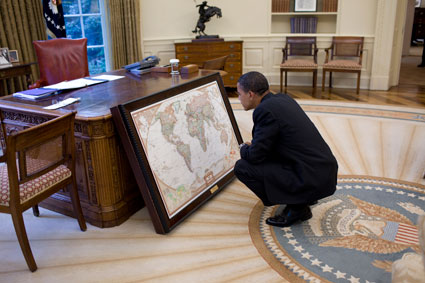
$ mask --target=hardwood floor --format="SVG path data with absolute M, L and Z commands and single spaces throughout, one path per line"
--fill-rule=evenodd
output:
M 327 87 L 323 93 L 319 87 L 314 93 L 311 87 L 288 87 L 286 91 L 291 97 L 299 99 L 312 99 L 331 100 L 344 101 L 359 102 L 384 105 L 393 105 L 415 107 L 425 107 L 425 86 L 413 85 L 402 85 L 391 88 L 389 91 L 379 91 L 361 90 L 357 95 L 355 89 L 340 89 L 336 88 L 328 89 Z M 279 90 L 279 86 L 271 86 L 271 90 L 278 92 Z
M 320 85 L 314 93 L 311 86 L 288 86 L 286 92 L 292 97 L 298 99 L 315 99 L 326 100 L 345 101 L 366 103 L 384 105 L 391 105 L 415 107 L 425 108 L 425 68 L 418 68 L 417 66 L 421 61 L 422 47 L 412 47 L 409 56 L 403 56 L 401 63 L 399 85 L 391 88 L 387 91 L 382 91 L 360 90 L 360 94 L 356 94 L 355 89 L 327 88 L 322 93 Z M 230 97 L 237 97 L 236 89 L 226 89 Z M 273 92 L 279 92 L 280 87 L 277 84 L 270 87 Z

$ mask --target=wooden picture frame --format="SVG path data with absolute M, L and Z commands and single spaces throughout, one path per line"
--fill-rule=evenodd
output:
M 7 47 L 2 47 L 4 48 L 0 48 L 0 68 L 5 67 L 12 66 L 11 61 L 10 63 L 9 50 Z
M 317 0 L 295 0 L 294 7 L 294 12 L 316 12 L 317 10 Z
M 151 95 L 113 107 L 111 111 L 117 130 L 153 223 L 156 232 L 162 234 L 167 233 L 208 200 L 215 195 L 234 178 L 234 164 L 240 158 L 239 145 L 243 141 L 219 73 L 214 73 Z
M 18 62 L 19 62 L 18 51 L 16 50 L 9 50 L 9 55 L 10 61 L 11 63 Z

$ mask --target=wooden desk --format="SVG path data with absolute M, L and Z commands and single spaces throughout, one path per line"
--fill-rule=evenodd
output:
M 53 99 L 65 99 L 70 97 L 81 98 L 80 102 L 66 107 L 60 111 L 76 110 L 77 114 L 75 124 L 77 175 L 78 188 L 85 218 L 87 222 L 99 227 L 111 227 L 121 224 L 144 205 L 142 198 L 113 122 L 110 108 L 136 98 L 143 97 L 211 73 L 211 71 L 202 70 L 197 73 L 178 76 L 173 78 L 168 73 L 159 73 L 145 74 L 140 77 L 127 73 L 122 70 L 107 73 L 120 76 L 124 74 L 125 78 L 100 84 L 66 93 L 37 102 L 21 100 L 10 96 L 0 98 L 0 107 L 4 112 L 7 131 L 20 130 L 31 125 L 38 124 L 51 118 L 42 113 L 40 108 L 52 104 Z M 61 191 L 40 205 L 66 215 L 72 215 L 71 201 L 67 192 Z
M 27 86 L 31 84 L 32 83 L 31 76 L 31 65 L 36 64 L 33 62 L 29 63 L 12 63 L 12 66 L 0 69 L 0 82 L 4 82 L 5 84 L 5 79 L 21 76 L 26 76 L 26 78 Z M 0 86 L 0 96 L 3 96 L 8 94 L 2 93 L 4 88 Z

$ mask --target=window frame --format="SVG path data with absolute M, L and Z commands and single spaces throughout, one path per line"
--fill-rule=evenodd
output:
M 82 9 L 81 2 L 82 0 L 78 0 L 78 8 L 79 14 L 66 14 L 64 10 L 64 14 L 65 22 L 67 17 L 78 17 L 79 19 L 83 39 L 85 36 L 86 38 L 85 34 L 83 17 L 88 16 L 100 16 L 101 22 L 102 33 L 103 45 L 88 45 L 86 49 L 93 48 L 103 47 L 104 51 L 105 59 L 105 71 L 107 72 L 111 70 L 111 66 L 112 64 L 110 54 L 111 54 L 110 41 L 110 31 L 108 23 L 109 23 L 109 14 L 105 4 L 105 0 L 99 0 L 99 13 L 82 13 Z

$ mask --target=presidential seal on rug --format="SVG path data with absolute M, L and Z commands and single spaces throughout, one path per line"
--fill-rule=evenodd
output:
M 290 227 L 281 228 L 266 225 L 264 220 L 284 207 L 264 207 L 259 203 L 252 212 L 250 220 L 250 233 L 258 250 L 274 269 L 291 282 L 301 281 L 320 282 L 391 282 L 392 263 L 402 258 L 407 253 L 421 253 L 418 238 L 418 229 L 416 225 L 418 217 L 425 214 L 425 187 L 417 184 L 380 178 L 366 177 L 340 177 L 338 181 L 337 191 L 333 196 L 320 200 L 318 204 L 312 206 L 313 217 L 309 220 Z

